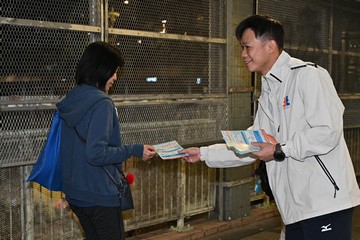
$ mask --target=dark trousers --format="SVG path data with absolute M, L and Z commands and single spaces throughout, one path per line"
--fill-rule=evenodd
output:
M 91 207 L 78 207 L 70 204 L 70 208 L 75 214 L 78 218 L 85 234 L 87 240 L 124 240 L 125 238 L 124 225 L 122 216 L 122 212 L 120 207 L 103 207 L 99 206 Z
M 286 225 L 286 229 L 285 234 L 286 240 L 348 240 L 352 240 L 352 224 L 353 208 L 348 209 L 336 212 L 313 218 L 308 219 L 292 224 Z

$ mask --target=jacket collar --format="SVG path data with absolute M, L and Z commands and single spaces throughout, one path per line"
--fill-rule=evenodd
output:
M 291 57 L 290 56 L 288 53 L 283 50 L 281 54 L 279 56 L 277 60 L 272 67 L 268 73 L 264 76 L 266 79 L 270 79 L 274 80 L 279 83 L 281 83 L 286 79 L 282 78 L 281 71 L 282 68 L 283 70 L 284 65 L 288 65 Z

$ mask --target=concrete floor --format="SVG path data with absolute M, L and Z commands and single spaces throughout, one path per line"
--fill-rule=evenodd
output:
M 250 216 L 235 220 L 222 222 L 206 220 L 206 219 L 188 223 L 192 226 L 193 230 L 182 232 L 178 232 L 167 229 L 163 229 L 158 231 L 153 232 L 128 238 L 128 240 L 191 240 L 199 239 L 212 240 L 279 240 L 281 229 L 282 227 L 281 220 L 276 208 L 270 209 L 261 209 L 252 209 Z M 360 240 L 360 206 L 355 208 L 353 220 L 353 240 Z
M 237 229 L 234 229 L 215 234 L 211 236 L 202 239 L 211 240 L 240 240 L 238 239 L 245 240 L 278 240 L 280 236 L 281 228 L 281 222 L 280 217 L 274 217 L 276 218 L 269 219 Z M 356 207 L 354 212 L 353 221 L 353 235 L 352 240 L 360 240 L 360 207 Z

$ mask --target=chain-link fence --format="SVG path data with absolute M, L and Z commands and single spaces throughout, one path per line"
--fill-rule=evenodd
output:
M 360 122 L 360 27 L 360 5 L 359 1 L 349 0 L 344 1 L 326 0 L 310 1 L 312 0 L 296 1 L 285 0 L 280 2 L 276 0 L 265 1 L 261 0 L 258 3 L 258 11 L 262 14 L 267 14 L 279 20 L 283 23 L 285 30 L 285 50 L 291 55 L 299 58 L 303 60 L 315 63 L 327 69 L 333 78 L 334 84 L 345 106 L 344 123 L 346 141 L 348 144 L 350 152 L 357 174 L 360 174 L 360 136 L 359 132 Z
M 86 46 L 91 42 L 101 40 L 108 42 L 122 51 L 125 59 L 125 68 L 111 94 L 119 113 L 124 143 L 155 144 L 176 139 L 182 145 L 197 145 L 221 141 L 220 130 L 228 128 L 228 116 L 229 108 L 227 78 L 227 66 L 237 64 L 239 59 L 231 63 L 227 63 L 227 29 L 235 27 L 227 21 L 227 1 L 158 0 L 136 1 L 94 0 L 61 1 L 53 0 L 3 0 L 1 4 L 1 23 L 0 120 L 0 239 L 81 239 L 79 223 L 63 202 L 61 193 L 47 191 L 36 184 L 31 186 L 25 181 L 43 145 L 57 103 L 74 84 L 76 64 Z M 321 65 L 329 70 L 346 107 L 344 120 L 346 137 L 356 170 L 360 173 L 359 93 L 360 87 L 359 3 L 355 1 L 328 1 L 324 0 L 310 1 L 272 1 L 257 1 L 258 13 L 268 13 L 283 22 L 287 33 L 285 48 L 292 55 Z M 204 164 L 188 166 L 180 161 L 163 161 L 154 158 L 149 165 L 137 159 L 130 159 L 126 165 L 126 171 L 134 173 L 137 179 L 132 187 L 136 210 L 124 212 L 126 229 L 131 230 L 210 211 L 215 206 L 215 170 L 207 168 Z M 250 98 L 250 93 L 245 93 L 242 98 Z M 241 116 L 247 119 L 251 116 Z
M 111 94 L 119 113 L 123 140 L 127 144 L 135 143 L 154 144 L 176 139 L 183 145 L 217 141 L 221 139 L 220 130 L 227 127 L 226 68 L 226 43 L 224 31 L 226 27 L 226 1 L 145 1 L 58 1 L 54 0 L 10 1 L 4 0 L 1 7 L 1 61 L 2 65 L 0 79 L 1 106 L 0 125 L 0 169 L 1 195 L 0 239 L 81 239 L 80 228 L 73 214 L 68 210 L 61 194 L 49 191 L 35 184 L 30 185 L 25 180 L 43 145 L 57 103 L 74 84 L 76 64 L 86 46 L 92 41 L 105 40 L 122 51 L 126 62 L 124 72 Z M 181 161 L 163 161 L 154 158 L 149 165 L 137 159 L 130 159 L 126 165 L 126 171 L 134 173 L 137 179 L 132 187 L 136 210 L 124 212 L 126 229 L 130 230 L 213 210 L 215 203 L 215 171 L 201 164 L 189 170 Z

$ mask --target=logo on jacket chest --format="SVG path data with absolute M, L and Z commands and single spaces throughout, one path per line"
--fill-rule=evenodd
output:
M 283 102 L 283 106 L 282 104 L 283 109 L 290 107 L 290 101 L 288 96 L 285 96 Z

